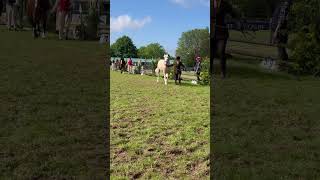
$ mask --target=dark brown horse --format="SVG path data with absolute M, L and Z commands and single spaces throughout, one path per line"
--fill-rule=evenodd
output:
M 46 33 L 47 23 L 49 8 L 50 10 L 51 5 L 49 0 L 28 0 L 27 5 L 27 14 L 28 16 L 33 29 L 33 34 L 35 38 L 39 37 L 41 31 L 40 29 L 41 24 L 42 26 L 42 37 L 44 38 Z

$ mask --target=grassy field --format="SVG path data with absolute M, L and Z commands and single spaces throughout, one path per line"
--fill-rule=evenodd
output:
M 0 179 L 86 179 L 90 178 L 105 179 L 106 156 L 105 133 L 104 129 L 106 113 L 105 109 L 106 105 L 106 81 L 105 56 L 106 48 L 101 46 L 96 42 L 60 41 L 55 36 L 50 34 L 48 39 L 33 39 L 30 32 L 7 32 L 4 27 L 0 27 L 0 127 Z
M 209 113 L 209 86 L 196 86 L 192 85 L 188 82 L 184 82 L 181 86 L 175 85 L 171 80 L 166 87 L 162 81 L 157 84 L 156 77 L 136 75 L 120 74 L 120 72 L 111 72 L 111 172 L 112 179 L 129 179 L 134 178 L 151 179 L 209 179 L 209 128 L 210 124 Z
M 320 86 L 320 79 L 309 77 L 302 77 L 298 78 L 284 73 L 272 73 L 261 69 L 258 65 L 260 61 L 233 59 L 228 62 L 229 77 L 225 80 L 221 80 L 218 75 L 215 79 L 214 90 L 214 113 L 211 129 L 214 133 L 211 140 L 215 158 L 213 162 L 214 176 L 218 179 L 308 179 L 319 179 L 320 175 Z

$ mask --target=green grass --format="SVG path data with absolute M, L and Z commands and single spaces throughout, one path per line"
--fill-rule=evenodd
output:
M 134 178 L 151 179 L 209 179 L 209 128 L 210 124 L 209 115 L 209 86 L 196 86 L 184 81 L 181 86 L 174 85 L 174 81 L 169 81 L 168 86 L 165 86 L 163 80 L 158 83 L 156 81 L 156 77 L 148 76 L 121 74 L 118 72 L 111 72 L 111 173 L 112 179 L 129 179 Z
M 0 85 L 0 179 L 47 179 L 60 178 L 72 179 L 91 178 L 104 179 L 106 156 L 104 127 L 106 114 L 105 109 L 106 105 L 105 86 L 106 73 L 104 60 L 106 50 L 96 42 L 64 41 L 58 41 L 56 37 L 50 34 L 48 39 L 33 39 L 30 32 L 8 32 L 0 26 Z
M 214 108 L 215 114 L 212 120 L 213 141 L 212 141 L 215 158 L 212 164 L 215 171 L 214 175 L 219 179 L 317 179 L 320 177 L 320 121 L 320 83 L 319 79 L 311 77 L 300 77 L 300 80 L 293 76 L 283 73 L 273 73 L 261 70 L 256 61 L 249 62 L 241 60 L 229 60 L 228 66 L 229 77 L 222 81 L 218 75 L 215 80 L 214 97 Z
M 250 41 L 260 43 L 269 43 L 270 39 L 270 31 L 268 30 L 256 31 L 255 33 L 253 32 L 248 31 L 249 34 L 245 34 L 247 35 L 245 37 L 242 32 L 233 30 L 230 30 L 230 39 L 246 41 Z

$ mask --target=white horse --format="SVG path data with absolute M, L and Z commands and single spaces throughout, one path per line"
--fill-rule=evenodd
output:
M 169 67 L 167 67 L 169 55 L 167 54 L 165 54 L 164 57 L 164 59 L 160 59 L 158 62 L 157 67 L 155 70 L 155 72 L 157 76 L 157 82 L 159 82 L 160 72 L 161 71 L 163 72 L 165 85 L 167 85 L 168 77 L 169 77 L 168 73 Z

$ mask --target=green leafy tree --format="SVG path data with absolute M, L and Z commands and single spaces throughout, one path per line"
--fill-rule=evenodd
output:
M 112 56 L 121 57 L 129 57 L 136 58 L 137 56 L 137 49 L 135 45 L 134 45 L 132 40 L 127 36 L 123 36 L 118 39 L 117 39 L 115 43 L 112 44 L 110 48 L 111 50 L 111 54 Z
M 209 57 L 210 50 L 209 43 L 210 45 L 209 39 L 210 35 L 209 34 L 209 29 L 207 28 L 205 29 L 195 29 L 185 32 L 183 32 L 181 37 L 179 39 L 178 43 L 178 47 L 176 51 L 176 56 L 180 56 L 187 66 L 193 66 L 194 64 L 195 58 L 198 54 L 199 55 L 203 58 L 205 57 Z
M 138 53 L 138 57 L 143 58 L 149 58 L 148 54 L 147 53 L 146 46 L 141 46 L 138 50 L 137 55 Z
M 320 77 L 320 10 L 319 12 L 320 4 L 320 0 L 298 0 L 294 2 L 291 10 L 290 19 L 290 25 L 293 36 L 294 37 L 289 46 L 293 53 L 293 64 L 292 68 L 295 73 L 312 74 Z
M 150 45 L 140 47 L 138 51 L 138 56 L 140 57 L 147 58 L 151 58 L 158 59 L 163 57 L 163 56 L 166 52 L 164 48 L 158 43 L 153 43 L 149 44 Z

